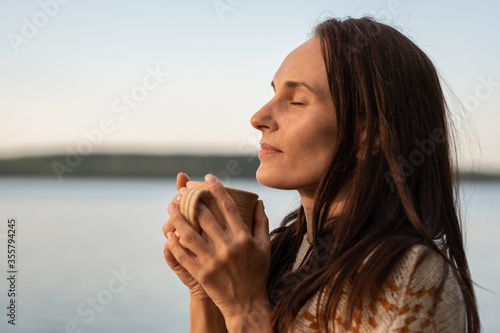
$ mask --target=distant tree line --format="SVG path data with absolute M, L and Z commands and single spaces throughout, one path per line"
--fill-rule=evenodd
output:
M 229 178 L 254 178 L 260 162 L 257 156 L 229 155 L 146 155 L 124 154 L 94 154 L 83 157 L 78 163 L 74 161 L 68 161 L 68 155 L 58 155 L 35 157 L 27 157 L 12 159 L 0 159 L 0 177 L 17 176 L 70 177 L 174 177 L 181 171 L 187 173 L 193 177 L 202 177 L 208 173 L 214 174 L 222 180 Z M 460 180 L 471 181 L 500 181 L 500 175 L 469 172 L 460 172 Z
M 216 174 L 221 179 L 228 177 L 254 178 L 260 162 L 257 156 L 227 155 L 144 155 L 122 154 L 94 154 L 83 157 L 78 163 L 68 161 L 66 155 L 59 155 L 36 157 L 27 157 L 12 159 L 0 159 L 0 176 L 33 176 L 56 177 L 60 176 L 69 177 L 81 177 L 85 176 L 100 177 L 175 177 L 179 171 L 183 171 L 194 177 L 202 177 L 208 173 Z

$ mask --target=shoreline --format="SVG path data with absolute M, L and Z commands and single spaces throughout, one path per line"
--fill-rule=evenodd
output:
M 255 178 L 255 173 L 260 163 L 257 155 L 221 155 L 173 154 L 169 155 L 135 154 L 94 154 L 86 156 L 72 156 L 59 154 L 55 155 L 0 159 L 0 177 L 19 176 L 25 176 L 57 178 L 68 177 L 72 178 L 79 177 L 139 177 L 143 178 L 166 177 L 175 177 L 180 170 L 194 177 L 202 177 L 208 173 L 212 173 L 220 178 L 224 177 Z M 459 171 L 460 181 L 485 182 L 500 182 L 500 173 L 485 173 L 466 171 Z

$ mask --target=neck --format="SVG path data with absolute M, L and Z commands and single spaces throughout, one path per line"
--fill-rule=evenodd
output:
M 311 190 L 298 190 L 301 200 L 305 215 L 307 230 L 307 235 L 309 243 L 313 243 L 313 239 L 312 235 L 314 227 L 313 222 L 313 213 L 315 198 L 315 191 Z
M 301 198 L 301 200 L 305 215 L 307 230 L 307 235 L 309 243 L 313 243 L 313 232 L 314 226 L 313 219 L 313 215 L 315 199 L 315 192 L 299 190 L 299 194 Z M 330 215 L 332 216 L 340 214 L 342 210 L 344 202 L 340 199 L 339 201 L 335 200 L 332 206 Z

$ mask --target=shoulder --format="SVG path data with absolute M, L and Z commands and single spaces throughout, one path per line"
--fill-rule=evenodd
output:
M 443 257 L 425 245 L 415 245 L 409 249 L 395 265 L 387 281 L 388 288 L 383 294 L 392 301 L 393 308 L 390 331 L 403 332 L 421 331 L 426 332 L 459 332 L 465 330 L 465 305 L 459 285 L 453 270 Z
M 390 275 L 389 280 L 402 286 L 413 287 L 422 287 L 437 284 L 441 282 L 451 269 L 449 269 L 448 265 L 441 255 L 435 252 L 430 247 L 418 244 L 413 246 L 404 253 L 400 259 L 394 266 Z
M 441 256 L 428 247 L 421 245 L 414 245 L 404 253 L 400 259 L 396 262 L 384 285 L 377 300 L 366 303 L 355 320 L 353 332 L 442 332 L 451 333 L 465 331 L 465 306 L 459 285 L 451 268 Z M 318 293 L 300 310 L 290 332 L 318 332 L 319 325 L 317 321 L 318 307 Z M 343 326 L 344 307 L 347 303 L 349 290 L 346 290 L 335 317 L 330 319 L 328 325 L 337 332 L 348 332 Z

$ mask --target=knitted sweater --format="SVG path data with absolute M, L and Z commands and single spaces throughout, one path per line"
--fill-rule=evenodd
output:
M 372 332 L 422 332 L 426 333 L 435 332 L 456 333 L 465 331 L 465 304 L 463 300 L 459 284 L 450 269 L 440 293 L 437 297 L 437 305 L 433 307 L 436 291 L 442 283 L 441 279 L 445 269 L 442 258 L 437 254 L 432 254 L 426 258 L 417 266 L 420 257 L 427 248 L 422 245 L 415 245 L 409 249 L 395 266 L 388 278 L 384 288 L 377 302 L 365 306 L 358 315 L 354 316 L 352 329 L 346 329 L 343 320 L 347 297 L 343 295 L 336 316 L 328 320 L 329 332 L 351 332 L 355 333 Z M 317 307 L 318 293 L 302 307 L 295 319 L 289 333 L 306 333 L 321 332 L 317 320 L 318 307 Z M 299 268 L 310 245 L 305 236 L 296 258 L 293 270 Z

